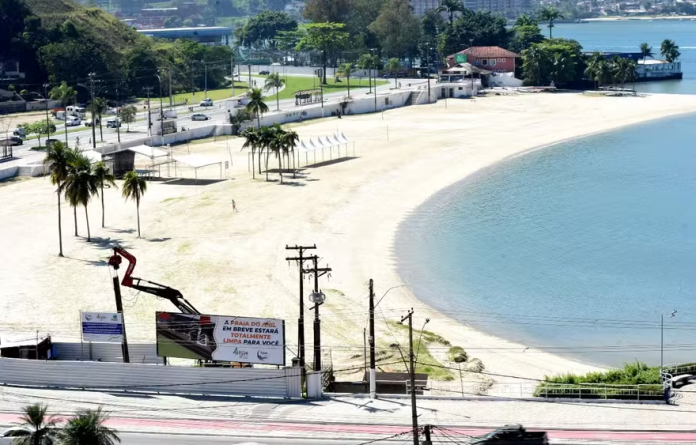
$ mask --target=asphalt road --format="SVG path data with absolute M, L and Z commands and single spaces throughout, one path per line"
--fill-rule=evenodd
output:
M 357 445 L 366 442 L 363 440 L 317 440 L 302 438 L 297 439 L 285 438 L 274 439 L 258 438 L 237 438 L 221 436 L 197 436 L 175 435 L 143 434 L 121 434 L 120 437 L 123 445 L 160 445 L 169 444 L 174 445 L 197 444 L 216 444 L 259 445 L 303 444 L 312 445 Z

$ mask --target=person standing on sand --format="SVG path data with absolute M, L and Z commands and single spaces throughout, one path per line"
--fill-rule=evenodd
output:
M 231 204 L 232 202 L 232 206 L 233 212 L 238 212 L 238 210 L 236 206 L 236 203 L 234 199 L 232 199 Z

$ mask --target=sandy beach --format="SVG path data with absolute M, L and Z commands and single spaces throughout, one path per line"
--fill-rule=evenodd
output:
M 106 228 L 101 229 L 101 202 L 96 198 L 89 206 L 92 242 L 85 241 L 84 209 L 78 208 L 79 237 L 74 236 L 72 209 L 64 204 L 62 215 L 64 258 L 58 257 L 56 196 L 47 178 L 0 183 L 0 232 L 2 236 L 0 279 L 0 337 L 14 333 L 49 332 L 57 339 L 79 339 L 78 311 L 114 311 L 110 271 L 106 264 L 112 244 L 121 244 L 139 259 L 134 275 L 177 288 L 203 313 L 285 318 L 288 347 L 297 349 L 298 268 L 286 261 L 286 244 L 316 244 L 323 264 L 333 268 L 330 278 L 319 280 L 328 300 L 321 310 L 323 346 L 330 349 L 335 368 L 363 364 L 363 330 L 367 325 L 367 280 L 373 279 L 378 300 L 390 288 L 403 283 L 396 270 L 392 244 L 400 222 L 432 194 L 497 161 L 560 141 L 696 110 L 696 96 L 656 95 L 645 97 L 589 97 L 578 94 L 531 94 L 489 97 L 397 109 L 385 113 L 318 120 L 293 126 L 302 138 L 342 133 L 354 144 L 356 157 L 303 170 L 296 180 L 286 174 L 286 185 L 279 185 L 277 172 L 269 175 L 274 182 L 251 178 L 241 138 L 230 138 L 176 147 L 177 154 L 198 153 L 224 161 L 232 159 L 228 180 L 207 185 L 178 185 L 152 181 L 141 205 L 142 240 L 137 238 L 135 204 L 124 201 L 119 190 L 106 190 Z M 483 361 L 488 372 L 536 379 L 554 373 L 597 369 L 591 365 L 535 350 L 524 351 L 524 345 L 483 334 L 420 303 L 405 286 L 389 290 L 377 312 L 377 344 L 380 349 L 404 338 L 385 322 L 398 321 L 408 308 L 415 308 L 414 325 L 420 327 L 428 316 L 428 328 Z M 176 310 L 167 302 L 123 288 L 130 341 L 154 340 L 154 310 Z M 215 166 L 199 170 L 199 177 L 219 178 L 219 168 Z M 235 199 L 239 212 L 232 212 L 231 199 Z M 270 159 L 270 168 L 277 168 L 277 160 Z M 193 178 L 192 171 L 177 171 Z

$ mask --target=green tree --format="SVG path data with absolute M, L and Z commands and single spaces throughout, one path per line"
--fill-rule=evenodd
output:
M 533 26 L 538 26 L 538 20 L 537 20 L 533 17 L 529 16 L 526 14 L 521 14 L 515 21 L 514 26 L 516 27 Z
M 351 0 L 307 0 L 303 14 L 304 17 L 309 20 L 316 23 L 324 23 L 328 22 L 333 23 L 345 23 L 347 17 L 351 9 Z
M 52 123 L 48 123 L 43 119 L 27 125 L 23 127 L 26 134 L 36 134 L 38 138 L 39 142 L 39 146 L 41 146 L 41 135 L 45 134 L 47 137 L 51 134 L 56 132 L 56 126 Z
M 440 6 L 435 11 L 439 13 L 443 12 L 447 12 L 449 19 L 450 24 L 452 24 L 454 20 L 454 16 L 456 12 L 463 12 L 465 8 L 462 0 L 440 0 Z
M 362 54 L 359 58 L 357 62 L 357 67 L 362 70 L 368 70 L 368 75 L 370 90 L 370 94 L 372 91 L 371 74 L 371 70 L 379 69 L 380 64 L 380 60 L 377 55 L 367 54 Z
M 661 44 L 660 49 L 660 53 L 670 64 L 679 58 L 681 54 L 678 50 L 679 48 L 674 41 L 669 39 L 665 39 Z
M 647 43 L 642 43 L 640 46 L 641 58 L 644 60 L 649 57 L 652 58 L 654 57 L 653 50 L 651 46 Z
M 239 109 L 235 114 L 229 113 L 229 122 L 232 126 L 232 134 L 237 135 L 241 127 L 244 123 L 253 119 L 249 112 L 246 111 L 246 109 Z
M 261 151 L 265 151 L 265 167 L 266 181 L 268 181 L 268 172 L 269 174 L 268 163 L 271 150 L 272 152 L 272 147 L 276 139 L 276 134 L 280 127 L 278 124 L 274 124 L 274 125 L 270 127 L 266 126 L 262 127 L 259 132 L 259 158 L 261 155 Z
M 271 138 L 268 143 L 268 149 L 274 153 L 278 159 L 279 171 L 280 183 L 283 184 L 283 176 L 282 174 L 283 170 L 282 157 L 287 154 L 288 147 L 284 143 L 283 136 L 285 132 L 277 123 L 272 128 L 272 134 Z
M 269 111 L 268 107 L 264 100 L 263 91 L 259 88 L 252 88 L 247 94 L 249 101 L 245 107 L 246 111 L 248 112 L 257 119 L 257 128 L 260 128 L 260 117 L 265 113 Z
M 418 41 L 420 39 L 421 31 L 420 21 L 418 17 L 413 14 L 410 4 L 408 0 L 388 0 L 383 6 L 379 15 L 375 21 L 370 25 L 369 29 L 374 32 L 381 46 L 383 52 L 388 56 L 400 58 L 408 56 L 414 56 L 416 52 Z
M 279 89 L 285 85 L 285 80 L 281 77 L 279 73 L 275 72 L 277 73 L 272 73 L 266 78 L 264 86 L 264 90 L 268 91 L 275 88 L 276 92 L 277 110 L 279 112 Z
M 62 107 L 66 107 L 77 95 L 77 92 L 65 82 L 63 80 L 59 86 L 53 87 L 49 93 L 49 97 L 54 100 L 58 100 Z M 68 130 L 66 124 L 65 131 L 65 145 L 68 146 Z M 67 116 L 66 119 L 67 122 Z
M 65 196 L 69 203 L 75 208 L 79 205 L 84 206 L 88 234 L 87 241 L 91 242 L 91 236 L 87 206 L 93 195 L 98 194 L 98 187 L 97 178 L 93 173 L 91 164 L 89 159 L 83 155 L 76 153 L 72 160 L 71 165 L 65 184 Z
M 337 75 L 346 77 L 347 81 L 347 94 L 349 98 L 350 96 L 350 79 L 351 75 L 353 72 L 354 68 L 352 63 L 344 63 L 339 66 L 339 67 L 337 71 Z
M 377 46 L 377 42 L 373 32 L 368 27 L 376 20 L 380 13 L 382 7 L 386 0 L 350 0 L 350 10 L 346 19 L 346 27 L 351 36 L 352 48 L 369 48 Z
M 452 26 L 448 26 L 439 36 L 438 48 L 438 52 L 443 55 L 454 54 L 471 45 L 482 46 L 499 46 L 504 48 L 508 47 L 509 33 L 506 26 L 506 20 L 502 17 L 487 11 L 479 11 L 473 12 L 469 10 L 465 10 L 460 17 L 457 18 Z
M 601 81 L 597 77 L 597 73 L 601 64 L 605 61 L 603 57 L 600 53 L 596 52 L 589 57 L 587 61 L 586 66 L 584 73 L 587 77 L 595 82 L 598 89 Z
M 385 70 L 391 74 L 393 74 L 395 79 L 395 88 L 399 87 L 398 86 L 398 74 L 402 69 L 402 68 L 399 58 L 390 58 L 385 65 Z
M 108 108 L 107 100 L 102 97 L 96 97 L 89 105 L 89 110 L 92 116 L 93 135 L 94 133 L 94 129 L 97 124 L 97 119 L 99 123 L 100 139 L 103 143 L 102 116 L 103 114 Z
M 283 132 L 281 139 L 281 143 L 285 146 L 285 152 L 293 154 L 293 178 L 296 178 L 295 159 L 294 152 L 299 142 L 299 135 L 295 131 L 291 130 L 287 130 Z
M 94 166 L 93 170 L 93 174 L 96 180 L 96 183 L 100 190 L 102 209 L 102 228 L 106 227 L 105 226 L 105 213 L 104 192 L 104 188 L 116 187 L 115 176 L 110 172 L 109 168 L 105 163 L 100 161 Z
M 523 66 L 523 70 L 526 82 L 533 85 L 542 85 L 543 83 L 542 72 L 546 73 L 549 63 L 549 56 L 542 46 L 537 45 L 533 45 L 522 52 Z
M 181 18 L 177 16 L 171 16 L 166 19 L 165 20 L 163 24 L 164 28 L 176 28 L 180 27 L 184 24 L 183 23 Z
M 20 418 L 22 422 L 21 426 L 26 429 L 29 433 L 28 435 L 15 438 L 12 441 L 12 445 L 42 445 L 52 438 L 57 432 L 56 426 L 57 420 L 54 416 L 47 417 L 47 412 L 48 408 L 46 405 L 34 404 L 22 408 L 22 414 Z
M 136 118 L 137 111 L 136 107 L 132 105 L 129 105 L 122 108 L 120 112 L 120 117 L 122 121 L 127 124 L 127 132 L 129 132 L 129 124 L 135 122 Z
M 564 19 L 564 16 L 559 12 L 557 8 L 551 6 L 547 6 L 542 8 L 539 15 L 540 20 L 544 21 L 548 21 L 549 34 L 549 38 L 552 38 L 552 29 L 554 26 L 554 21 L 560 19 Z
M 424 15 L 421 20 L 422 33 L 427 40 L 435 40 L 440 33 L 447 27 L 447 23 L 440 13 L 435 10 L 428 10 Z
M 260 146 L 260 135 L 259 130 L 252 127 L 249 127 L 242 132 L 241 135 L 245 140 L 242 149 L 250 149 L 252 157 L 251 161 L 252 171 L 252 179 L 255 179 L 255 170 L 254 159 L 257 150 Z M 259 153 L 259 174 L 261 174 L 261 158 Z
M 136 203 L 137 218 L 138 238 L 142 237 L 141 236 L 139 210 L 140 201 L 146 192 L 147 190 L 147 183 L 145 179 L 137 174 L 135 170 L 127 172 L 124 178 L 124 182 L 122 191 L 122 195 L 124 198 L 134 200 Z
M 512 38 L 509 46 L 512 51 L 519 53 L 528 48 L 532 45 L 544 41 L 544 38 L 538 25 L 538 23 L 535 19 L 523 14 L 519 17 L 517 19 L 512 29 Z
M 56 186 L 56 190 L 58 209 L 59 254 L 63 258 L 62 243 L 61 212 L 60 200 L 63 184 L 67 178 L 74 152 L 61 143 L 56 143 L 48 147 L 46 153 L 44 160 L 44 164 L 50 173 L 50 179 L 52 184 Z
M 562 84 L 583 78 L 584 65 L 582 49 L 578 42 L 573 40 L 556 38 L 547 40 L 541 43 L 534 44 L 522 53 L 524 75 L 528 84 L 547 85 L 552 81 L 557 84 Z
M 322 83 L 327 84 L 326 80 L 328 57 L 341 50 L 349 46 L 349 33 L 345 31 L 345 25 L 342 23 L 334 23 L 328 22 L 326 23 L 316 23 L 305 25 L 306 33 L 301 39 L 296 48 L 298 51 L 313 50 L 321 51 L 322 60 L 323 76 Z
M 267 10 L 251 18 L 246 24 L 241 32 L 241 39 L 240 44 L 247 47 L 257 44 L 269 43 L 271 47 L 276 47 L 276 38 L 279 32 L 284 32 L 293 31 L 297 29 L 298 24 L 296 20 L 284 12 L 269 11 Z
M 74 417 L 70 418 L 60 433 L 59 437 L 61 441 L 61 445 L 111 445 L 122 442 L 118 436 L 119 432 L 104 425 L 109 418 L 108 414 L 100 407 L 95 410 L 79 410 Z

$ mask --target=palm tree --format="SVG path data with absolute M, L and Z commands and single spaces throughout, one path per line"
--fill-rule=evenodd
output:
M 91 242 L 91 237 L 87 206 L 92 196 L 98 193 L 98 186 L 97 179 L 93 172 L 90 160 L 86 157 L 78 153 L 74 156 L 68 176 L 65 183 L 65 195 L 69 202 L 75 209 L 79 205 L 84 205 L 86 220 L 88 234 L 87 242 Z
M 641 57 L 643 61 L 644 60 L 649 57 L 651 58 L 655 56 L 654 55 L 652 51 L 652 47 L 647 44 L 649 43 L 642 43 L 640 46 Z
M 278 159 L 279 169 L 280 183 L 283 184 L 282 167 L 282 159 L 283 155 L 287 153 L 287 148 L 284 143 L 283 139 L 283 135 L 285 132 L 280 126 L 276 127 L 274 125 L 272 139 L 270 140 L 268 148 L 275 153 Z
M 534 26 L 538 25 L 538 21 L 534 18 L 525 14 L 521 14 L 515 21 L 514 27 L 530 26 Z
M 261 151 L 265 151 L 266 154 L 265 159 L 265 165 L 266 181 L 268 181 L 268 162 L 271 149 L 273 143 L 277 132 L 281 128 L 279 124 L 275 124 L 270 127 L 265 126 L 260 129 L 259 136 L 259 161 L 260 163 Z
M 390 74 L 394 74 L 395 78 L 395 88 L 397 88 L 398 73 L 402 68 L 400 62 L 398 58 L 392 58 L 387 61 L 387 62 L 385 66 L 385 70 L 387 70 Z
M 347 79 L 347 92 L 349 98 L 350 96 L 350 77 L 353 72 L 353 64 L 351 63 L 345 63 L 340 65 L 337 71 L 337 74 L 340 75 L 345 76 Z
M 88 409 L 84 410 L 79 410 L 75 416 L 68 420 L 67 424 L 63 428 L 59 435 L 61 445 L 113 445 L 121 442 L 117 431 L 104 425 L 109 418 L 108 414 L 100 407 L 95 410 Z
M 599 87 L 599 83 L 595 76 L 599 65 L 603 62 L 603 58 L 600 53 L 596 52 L 587 60 L 587 65 L 584 74 L 591 80 L 595 81 L 595 87 L 597 88 Z
M 538 85 L 543 84 L 542 72 L 548 64 L 549 56 L 545 50 L 537 45 L 533 45 L 522 52 L 523 64 L 523 69 L 526 78 L 531 80 Z
M 57 142 L 47 148 L 44 164 L 50 173 L 50 179 L 52 184 L 57 186 L 56 191 L 58 203 L 58 219 L 59 241 L 59 256 L 63 258 L 62 243 L 61 212 L 60 200 L 62 189 L 62 185 L 67 177 L 74 152 L 61 143 Z
M 255 179 L 255 174 L 254 157 L 256 153 L 257 148 L 259 147 L 260 139 L 259 131 L 253 127 L 249 127 L 242 132 L 241 136 L 245 138 L 245 141 L 241 149 L 248 148 L 251 150 L 252 160 L 251 159 L 252 173 L 252 178 Z M 260 158 L 260 153 L 259 156 L 259 173 L 261 173 Z
M 103 142 L 102 117 L 103 113 L 108 109 L 108 105 L 106 99 L 101 97 L 97 97 L 91 102 L 90 107 L 90 111 L 92 115 L 92 126 L 96 125 L 95 115 L 99 122 L 100 136 L 100 140 Z
M 76 97 L 77 93 L 72 87 L 68 86 L 64 80 L 60 85 L 55 87 L 50 90 L 49 96 L 51 99 L 60 101 L 61 106 L 64 107 L 71 101 Z M 68 146 L 68 129 L 66 124 L 65 129 L 65 145 Z M 66 123 L 67 121 L 67 115 L 66 117 Z
M 670 63 L 674 62 L 675 60 L 679 58 L 681 54 L 678 50 L 679 48 L 674 41 L 669 39 L 665 39 L 661 44 L 660 50 L 660 54 Z
M 454 19 L 454 12 L 462 12 L 465 10 L 464 3 L 460 0 L 440 0 L 440 6 L 435 10 L 439 13 L 443 12 L 447 12 L 449 16 L 449 21 L 451 25 Z
M 246 106 L 246 111 L 256 117 L 257 121 L 257 128 L 260 128 L 260 116 L 269 111 L 269 109 L 263 99 L 263 91 L 259 88 L 252 88 L 247 94 L 249 101 Z
M 375 55 L 367 54 L 362 54 L 359 58 L 357 64 L 358 68 L 362 70 L 368 70 L 368 74 L 370 93 L 372 92 L 371 74 L 370 70 L 376 69 L 379 65 L 379 57 Z
M 564 19 L 564 17 L 555 7 L 547 6 L 540 11 L 539 16 L 540 20 L 549 22 L 548 26 L 549 30 L 549 38 L 552 38 L 552 29 L 554 26 L 553 22 L 558 19 Z
M 22 408 L 23 413 L 20 419 L 23 421 L 21 426 L 28 430 L 29 434 L 25 436 L 18 437 L 12 440 L 12 445 L 41 445 L 57 431 L 55 427 L 57 419 L 53 416 L 47 417 L 48 406 L 44 405 L 34 404 Z
M 139 208 L 140 200 L 147 190 L 147 184 L 145 179 L 139 176 L 135 170 L 129 172 L 125 174 L 122 194 L 125 199 L 131 199 L 136 201 L 138 234 L 138 238 L 141 238 Z
M 276 92 L 277 107 L 277 111 L 279 111 L 279 89 L 285 85 L 285 80 L 281 77 L 279 73 L 272 73 L 266 78 L 264 86 L 264 90 L 268 91 L 269 90 L 275 88 Z
M 594 80 L 598 83 L 598 87 L 599 87 L 610 79 L 611 75 L 611 67 L 610 63 L 605 60 L 601 60 L 597 66 L 594 75 Z
M 102 213 L 102 227 L 105 228 L 105 216 L 104 193 L 104 187 L 109 188 L 112 186 L 116 187 L 115 180 L 115 176 L 111 174 L 108 167 L 105 163 L 100 161 L 94 166 L 93 173 L 97 181 L 97 185 L 100 189 L 101 193 Z
M 558 82 L 558 79 L 563 72 L 567 66 L 566 61 L 567 63 L 567 58 L 560 53 L 555 53 L 552 62 L 552 77 L 555 86 Z
M 296 178 L 296 173 L 294 160 L 295 160 L 294 152 L 297 145 L 299 141 L 299 135 L 293 130 L 283 131 L 282 138 L 282 142 L 286 149 L 286 153 L 293 153 L 293 178 Z

